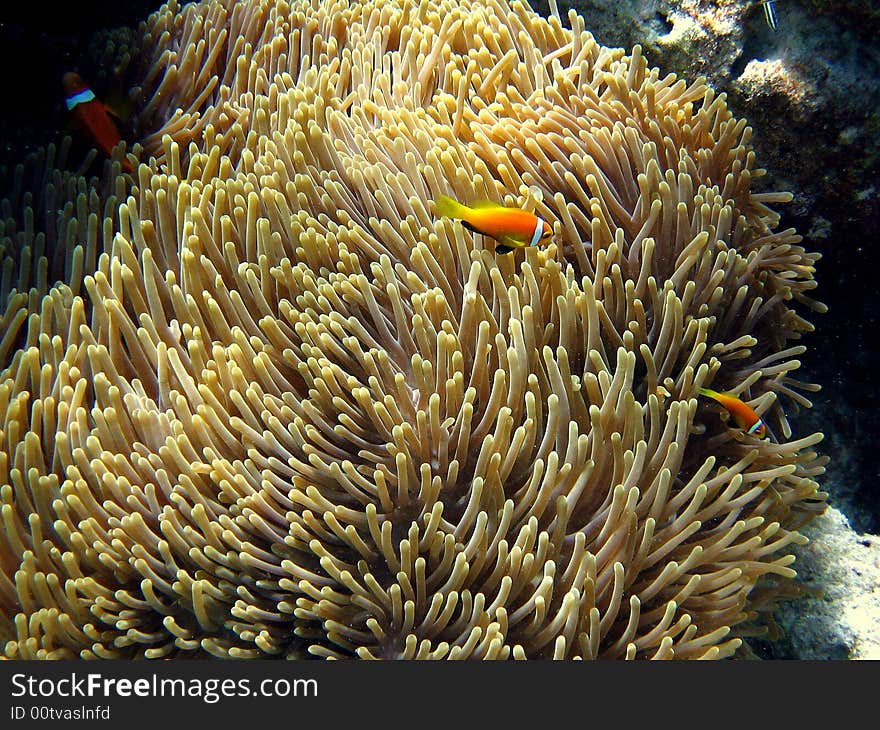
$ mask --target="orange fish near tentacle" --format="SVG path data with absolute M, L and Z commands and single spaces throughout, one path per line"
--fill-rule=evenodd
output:
M 470 207 L 442 194 L 435 202 L 435 208 L 438 215 L 461 220 L 466 227 L 475 232 L 491 237 L 498 242 L 495 249 L 498 253 L 505 254 L 517 249 L 549 242 L 553 236 L 553 230 L 547 222 L 529 211 L 507 207 L 491 202 L 479 202 Z
M 114 148 L 122 139 L 108 108 L 95 95 L 78 74 L 71 72 L 63 74 L 62 82 L 66 105 L 73 118 L 88 136 L 91 142 L 106 156 L 110 157 Z M 129 160 L 123 156 L 121 163 L 124 171 L 130 173 L 134 171 Z
M 745 429 L 747 433 L 763 438 L 766 433 L 766 425 L 758 414 L 747 404 L 739 398 L 733 395 L 716 391 L 706 388 L 700 388 L 699 393 L 714 400 L 730 412 L 739 427 Z

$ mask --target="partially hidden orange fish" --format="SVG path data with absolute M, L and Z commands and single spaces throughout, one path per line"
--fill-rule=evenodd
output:
M 764 437 L 767 429 L 765 424 L 759 415 L 747 404 L 739 398 L 731 394 L 720 392 L 707 388 L 700 388 L 699 393 L 714 400 L 730 412 L 739 427 L 745 429 L 748 434 L 756 435 L 760 438 Z
M 549 242 L 553 236 L 553 230 L 547 222 L 529 211 L 504 206 L 488 201 L 479 202 L 470 207 L 444 195 L 440 195 L 435 202 L 435 208 L 438 215 L 460 220 L 470 230 L 490 237 L 498 241 L 495 249 L 498 253 L 507 254 L 517 248 L 523 248 Z
M 62 78 L 62 85 L 65 96 L 65 103 L 73 118 L 94 145 L 106 156 L 110 157 L 114 148 L 121 140 L 121 136 L 112 118 L 112 113 L 106 105 L 99 100 L 79 75 L 73 72 L 67 72 Z M 123 170 L 129 173 L 134 172 L 129 160 L 123 156 L 121 163 Z

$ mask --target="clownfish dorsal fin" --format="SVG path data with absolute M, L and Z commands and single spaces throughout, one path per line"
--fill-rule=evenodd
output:
M 505 206 L 499 204 L 499 203 L 488 200 L 480 200 L 472 203 L 470 207 L 474 209 L 487 210 L 496 209 L 500 210 L 505 208 Z

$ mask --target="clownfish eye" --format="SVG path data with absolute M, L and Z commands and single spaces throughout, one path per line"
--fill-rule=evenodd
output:
M 552 229 L 546 226 L 541 236 L 541 241 L 547 241 L 551 239 L 553 235 Z

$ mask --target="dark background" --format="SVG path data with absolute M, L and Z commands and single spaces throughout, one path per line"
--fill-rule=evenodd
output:
M 818 329 L 803 340 L 809 351 L 801 358 L 804 366 L 795 377 L 822 384 L 823 390 L 814 397 L 815 409 L 791 418 L 797 436 L 821 429 L 827 436 L 820 449 L 832 457 L 827 477 L 819 482 L 831 492 L 832 502 L 843 508 L 856 530 L 880 533 L 880 466 L 877 443 L 880 426 L 877 380 L 880 369 L 880 349 L 877 345 L 879 324 L 876 295 L 880 256 L 880 214 L 875 207 L 858 211 L 835 207 L 835 192 L 832 185 L 816 206 L 834 217 L 834 235 L 826 240 L 805 240 L 806 248 L 822 252 L 814 297 L 830 306 L 826 315 L 806 314 Z M 123 25 L 135 26 L 162 4 L 156 0 L 89 0 L 80 3 L 54 0 L 7 0 L 0 4 L 0 61 L 4 80 L 0 113 L 0 199 L 8 193 L 12 169 L 35 147 L 47 144 L 66 130 L 66 117 L 60 83 L 62 73 L 87 67 L 85 52 L 94 32 Z M 793 206 L 780 206 L 783 227 L 792 226 L 804 234 L 809 228 L 811 215 Z M 798 149 L 784 163 L 797 166 L 799 155 L 810 155 L 810 149 Z M 754 140 L 761 165 L 761 139 Z M 778 121 L 783 130 L 791 121 L 783 118 Z M 875 181 L 856 180 L 866 188 Z M 785 179 L 785 170 L 770 170 Z M 107 90 L 95 88 L 99 95 Z

